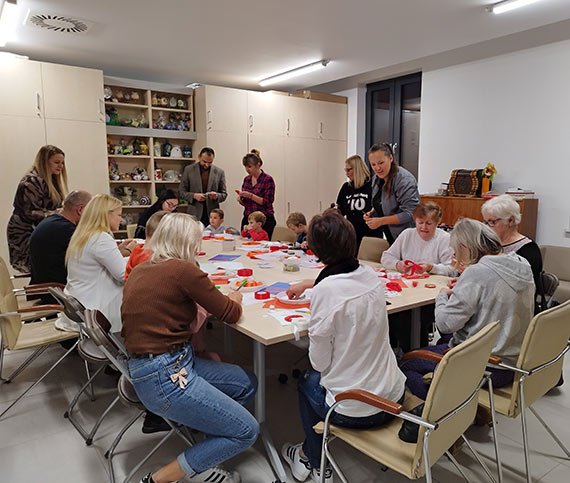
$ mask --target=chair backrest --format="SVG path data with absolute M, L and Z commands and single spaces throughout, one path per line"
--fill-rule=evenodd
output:
M 0 257 L 0 313 L 4 314 L 16 312 L 18 308 L 18 304 L 17 299 L 13 291 L 14 288 L 7 265 L 2 257 Z M 0 329 L 2 332 L 2 343 L 4 347 L 10 349 L 15 346 L 21 330 L 22 324 L 21 316 L 17 315 L 5 316 L 0 317 Z
M 541 279 L 540 281 L 542 288 L 543 293 L 546 300 L 546 303 L 550 302 L 552 298 L 560 283 L 558 277 L 554 274 L 550 272 L 543 271 L 540 275 Z
M 364 236 L 362 239 L 358 253 L 358 260 L 365 260 L 380 263 L 381 258 L 384 251 L 389 248 L 389 244 L 386 240 L 382 238 L 368 237 Z
M 127 232 L 127 238 L 134 238 L 135 232 L 136 232 L 137 224 L 127 224 L 126 228 Z
M 271 239 L 271 241 L 279 241 L 289 243 L 293 243 L 297 241 L 297 236 L 289 227 L 277 225 L 274 229 Z
M 104 314 L 97 310 L 85 309 L 85 329 L 88 335 L 102 350 L 109 359 L 121 373 L 128 375 L 128 370 L 125 357 L 125 351 L 120 342 L 115 338 L 111 332 L 111 324 Z
M 445 416 L 458 408 L 472 396 L 481 382 L 490 355 L 499 333 L 499 322 L 494 322 L 489 324 L 472 337 L 452 349 L 444 356 L 434 372 L 434 376 L 427 395 L 422 415 L 423 419 L 435 424 Z M 472 423 L 477 409 L 478 398 L 476 394 L 472 401 L 448 419 L 442 422 L 437 429 L 430 434 L 428 444 L 430 460 L 432 464 L 437 461 Z M 426 473 L 423 463 L 422 445 L 425 428 L 420 427 L 413 465 L 413 472 L 419 477 Z
M 562 280 L 570 281 L 570 247 L 552 246 L 546 245 L 548 246 L 541 246 L 540 248 L 543 260 L 543 266 L 544 270 L 556 274 L 559 279 Z
M 539 366 L 555 359 L 567 346 L 570 335 L 570 300 L 560 305 L 539 313 L 531 320 L 522 343 L 519 357 L 516 366 L 527 371 L 531 371 Z M 562 357 L 558 362 L 525 378 L 524 384 L 525 406 L 529 406 L 555 386 L 560 377 L 563 361 Z M 509 412 L 509 416 L 516 417 L 520 411 L 520 388 L 519 379 L 516 375 L 513 384 Z
M 85 323 L 85 307 L 74 297 L 64 293 L 59 287 L 48 287 L 48 291 L 64 308 L 65 315 L 71 320 L 81 325 Z

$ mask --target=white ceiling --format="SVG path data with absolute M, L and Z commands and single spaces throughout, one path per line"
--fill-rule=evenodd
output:
M 109 75 L 182 85 L 194 82 L 258 89 L 257 79 L 323 58 L 333 59 L 328 68 L 270 88 L 288 90 L 323 84 L 339 88 L 343 85 L 340 79 L 371 80 L 370 71 L 378 78 L 395 66 L 416 69 L 418 59 L 432 58 L 445 52 L 456 52 L 474 44 L 485 47 L 499 40 L 520 38 L 511 49 L 527 47 L 521 36 L 534 31 L 532 46 L 548 40 L 539 29 L 558 22 L 565 38 L 570 38 L 570 30 L 566 21 L 570 18 L 570 0 L 545 0 L 512 12 L 497 16 L 484 11 L 491 0 L 159 0 L 18 0 L 20 20 L 13 40 L 4 50 L 26 55 L 33 59 L 102 69 Z M 58 33 L 22 25 L 28 10 L 75 17 L 93 22 L 94 26 L 85 34 Z M 495 55 L 490 48 L 487 55 Z

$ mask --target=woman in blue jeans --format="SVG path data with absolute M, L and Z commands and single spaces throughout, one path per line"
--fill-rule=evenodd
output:
M 122 332 L 129 355 L 129 371 L 137 394 L 146 408 L 158 415 L 204 433 L 206 437 L 199 443 L 187 449 L 168 465 L 142 478 L 141 483 L 169 483 L 185 477 L 185 481 L 237 483 L 241 481 L 238 473 L 225 471 L 215 466 L 246 449 L 255 442 L 259 430 L 257 422 L 246 408 L 256 394 L 257 382 L 254 375 L 235 365 L 196 358 L 189 340 L 196 327 L 197 303 L 226 323 L 236 323 L 242 315 L 241 295 L 238 291 L 226 296 L 220 293 L 196 264 L 195 255 L 198 251 L 202 233 L 201 225 L 191 216 L 183 213 L 174 213 L 165 216 L 159 224 L 148 247 L 152 252 L 152 258 L 134 268 L 129 277 L 124 290 L 122 310 Z
M 336 210 L 328 210 L 312 219 L 308 233 L 308 246 L 326 266 L 315 280 L 311 298 L 311 315 L 309 325 L 309 356 L 313 370 L 308 372 L 300 379 L 298 389 L 300 413 L 306 440 L 301 444 L 284 444 L 281 454 L 289 464 L 295 480 L 304 481 L 310 477 L 313 482 L 320 482 L 320 469 L 322 436 L 313 431 L 313 426 L 324 419 L 338 394 L 350 389 L 362 389 L 389 400 L 401 402 L 404 396 L 404 376 L 399 369 L 389 343 L 387 315 L 383 284 L 371 267 L 360 265 L 355 257 L 357 244 L 354 227 Z M 331 420 L 334 424 L 354 428 L 368 428 L 384 424 L 391 416 L 371 406 L 355 401 L 347 401 L 337 407 Z M 291 287 L 288 293 L 291 298 L 298 298 L 308 284 L 303 282 Z M 332 482 L 332 470 L 326 467 L 324 482 Z

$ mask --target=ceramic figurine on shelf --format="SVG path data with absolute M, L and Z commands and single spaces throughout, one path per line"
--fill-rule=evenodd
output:
M 131 102 L 136 103 L 138 104 L 140 101 L 140 96 L 138 92 L 136 91 L 132 91 L 130 95 L 131 101 Z
M 117 155 L 121 155 L 123 153 L 123 149 L 121 145 L 115 145 L 114 148 L 114 154 Z
M 155 173 L 155 180 L 157 181 L 161 181 L 162 179 L 162 169 L 157 167 L 155 170 L 154 175 Z
M 107 150 L 108 154 L 115 154 L 114 144 L 110 138 L 107 138 Z
M 161 155 L 161 145 L 159 141 L 157 139 L 154 143 L 153 150 L 155 158 L 156 157 L 160 157 Z
M 172 108 L 176 108 L 177 104 L 177 99 L 175 97 L 171 97 L 169 101 L 169 107 Z
M 162 146 L 162 157 L 169 157 L 171 156 L 171 152 L 172 146 L 167 140 Z
M 164 107 L 167 107 L 168 105 L 168 98 L 166 96 L 162 96 L 160 99 L 160 105 Z
M 184 100 L 180 98 L 177 102 L 177 107 L 180 109 L 186 109 L 186 104 Z
M 139 138 L 135 138 L 135 139 L 133 142 L 133 154 L 136 155 L 141 155 L 141 147 L 140 147 L 142 142 L 141 141 Z
M 131 173 L 131 178 L 135 181 L 145 181 L 149 180 L 148 174 L 147 173 L 145 169 L 140 167 L 134 167 Z
M 104 89 L 104 97 L 105 101 L 109 101 L 112 99 L 113 95 L 112 88 L 108 86 L 105 86 Z
M 173 145 L 172 148 L 171 153 L 171 157 L 178 158 L 182 157 L 182 151 L 179 145 Z
M 187 145 L 185 145 L 182 150 L 183 156 L 183 157 L 187 158 L 191 158 L 192 156 L 192 148 Z
M 157 94 L 153 92 L 151 99 L 151 102 L 152 106 L 158 106 L 159 102 Z
M 124 94 L 122 90 L 118 90 L 116 93 L 117 102 L 121 102 L 120 103 L 124 102 Z
M 117 162 L 113 159 L 110 159 L 108 163 L 109 179 L 115 181 L 119 180 L 120 179 L 118 166 Z
M 174 170 L 168 170 L 164 173 L 163 178 L 164 181 L 175 182 L 179 182 L 180 180 L 180 174 L 178 171 Z
M 147 156 L 149 153 L 149 149 L 148 145 L 144 142 L 143 141 L 140 145 L 141 155 Z
M 127 93 L 124 93 L 124 101 L 125 103 L 129 103 L 131 100 L 131 96 L 129 92 L 125 92 Z
M 146 195 L 144 195 L 140 197 L 139 200 L 138 199 L 140 205 L 150 205 L 151 203 L 150 197 Z

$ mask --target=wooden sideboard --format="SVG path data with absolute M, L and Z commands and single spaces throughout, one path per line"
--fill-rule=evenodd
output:
M 458 219 L 466 217 L 483 221 L 481 211 L 481 207 L 487 199 L 472 197 L 460 197 L 427 195 L 420 195 L 421 202 L 433 201 L 442 208 L 443 214 L 441 222 L 446 225 L 454 225 Z M 519 226 L 519 232 L 534 240 L 536 233 L 537 216 L 538 206 L 538 199 L 534 198 L 532 199 L 521 199 L 516 201 L 520 205 L 521 215 L 521 222 Z

